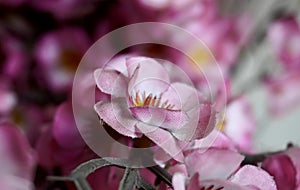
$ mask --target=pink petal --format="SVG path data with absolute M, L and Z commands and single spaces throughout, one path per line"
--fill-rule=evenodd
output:
M 216 190 L 220 189 L 221 190 L 259 190 L 258 188 L 251 186 L 243 186 L 230 182 L 232 181 L 224 180 L 205 180 L 200 182 L 200 187 L 201 187 L 205 189 L 211 189 Z
M 106 101 L 102 101 L 95 104 L 94 108 L 98 114 L 100 118 L 101 119 L 120 134 L 134 138 L 139 136 L 142 134 L 138 134 L 135 130 L 135 126 L 138 121 L 134 118 L 132 116 L 127 108 L 128 106 L 126 100 L 123 98 L 117 98 L 110 101 L 112 102 Z
M 257 189 L 266 190 L 275 190 L 277 189 L 276 186 L 274 179 L 265 171 L 260 168 L 251 165 L 247 165 L 238 170 L 238 171 L 235 175 L 230 178 L 230 182 L 231 181 L 234 183 L 245 186 L 253 186 L 259 188 Z
M 0 178 L 0 184 L 1 190 L 30 190 L 34 189 L 34 186 L 32 182 L 26 179 L 15 176 L 3 175 L 3 177 L 1 173 Z
M 239 98 L 230 103 L 226 111 L 226 117 L 225 122 L 224 133 L 228 135 L 232 140 L 239 148 L 242 151 L 246 152 L 250 152 L 253 148 L 253 138 L 256 127 L 256 125 L 253 113 L 250 104 L 246 98 L 244 97 L 239 97 Z
M 224 149 L 210 148 L 204 152 L 200 149 L 194 151 L 186 156 L 185 160 L 190 176 L 194 175 L 195 173 L 199 173 L 200 177 L 200 180 L 217 179 L 227 179 L 234 171 L 238 169 L 244 157 L 238 153 L 233 151 Z
M 160 94 L 167 90 L 170 84 L 170 79 L 169 81 L 168 72 L 162 67 L 163 66 L 153 59 L 142 57 L 136 57 L 132 58 L 129 58 L 126 63 L 127 65 L 129 77 L 131 78 L 128 87 L 128 93 L 130 94 L 134 94 L 137 92 L 142 93 L 146 92 L 146 96 L 150 93 L 159 97 Z
M 192 145 L 191 145 L 190 149 L 196 149 L 203 148 L 201 149 L 213 147 L 218 148 L 227 149 L 231 150 L 236 151 L 235 145 L 233 143 L 230 138 L 229 138 L 223 133 L 217 129 L 214 129 L 208 136 L 199 140 L 194 140 Z
M 185 126 L 180 129 L 173 132 L 173 135 L 178 139 L 184 141 L 190 141 L 196 139 L 200 139 L 207 136 L 214 128 L 215 126 L 215 113 L 213 109 L 210 104 L 201 104 L 200 106 L 186 112 L 189 118 L 189 122 Z
M 32 148 L 30 147 L 29 143 L 24 135 L 17 127 L 13 125 L 8 123 L 2 122 L 0 125 L 0 163 L 1 167 L 0 174 L 17 176 L 18 177 L 23 178 L 28 180 L 32 180 L 35 163 L 35 155 Z
M 57 108 L 54 119 L 52 130 L 53 135 L 55 139 L 59 145 L 65 148 L 79 148 L 85 146 L 85 143 L 82 138 L 79 132 L 78 131 L 74 118 L 71 102 L 67 102 L 62 104 Z
M 109 70 L 97 69 L 94 73 L 94 77 L 96 81 L 97 87 L 104 93 L 112 95 L 116 97 L 125 97 L 126 95 L 127 83 L 127 79 L 120 73 L 114 70 Z
M 186 178 L 183 174 L 179 173 L 175 173 L 172 178 L 172 184 L 174 188 L 174 190 L 185 190 L 185 178 Z
M 139 122 L 136 126 L 139 130 L 140 132 L 144 134 L 157 145 L 161 148 L 167 153 L 174 159 L 180 162 L 184 161 L 183 160 L 183 155 L 181 149 L 170 132 L 167 131 L 158 127 L 152 126 L 149 125 L 141 122 Z
M 191 179 L 188 185 L 187 190 L 195 190 L 199 189 L 200 186 L 199 181 L 199 174 L 195 174 Z
M 296 176 L 297 181 L 297 185 L 300 189 L 300 160 L 299 162 L 300 154 L 300 148 L 298 147 L 292 147 L 287 150 L 286 151 L 285 153 L 289 156 L 295 167 L 297 173 Z
M 177 83 L 172 83 L 167 91 L 162 94 L 162 98 L 163 100 L 167 100 L 178 109 L 182 110 L 187 111 L 200 106 L 199 96 L 199 92 L 193 87 L 183 83 L 181 83 L 175 82 Z
M 175 110 L 175 111 L 167 109 L 160 108 L 146 107 L 131 107 L 130 110 L 134 117 L 141 121 L 142 122 L 147 123 L 147 124 L 159 127 L 172 131 L 179 129 L 188 122 L 188 118 L 189 119 L 187 115 L 181 111 Z
M 262 168 L 268 172 L 268 173 L 274 177 L 278 189 L 283 190 L 295 189 L 296 185 L 296 170 L 291 160 L 287 155 L 283 154 L 279 154 L 271 156 L 270 156 L 265 159 L 262 165 Z

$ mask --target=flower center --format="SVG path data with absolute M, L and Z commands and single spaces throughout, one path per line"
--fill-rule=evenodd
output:
M 168 104 L 168 100 L 164 101 L 162 101 L 162 95 L 160 94 L 159 96 L 155 96 L 151 93 L 148 95 L 147 96 L 145 92 L 142 93 L 142 95 L 138 92 L 136 92 L 135 95 L 135 97 L 131 96 L 129 98 L 130 101 L 134 106 L 139 107 L 147 107 L 145 106 L 154 107 L 167 109 L 171 109 L 175 106 L 169 103 Z

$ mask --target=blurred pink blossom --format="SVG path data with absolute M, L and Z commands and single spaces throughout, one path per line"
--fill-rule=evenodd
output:
M 71 87 L 73 82 L 73 78 L 78 65 L 81 59 L 85 52 L 89 47 L 90 43 L 89 39 L 85 31 L 80 28 L 68 27 L 49 32 L 42 36 L 37 43 L 35 47 L 35 56 L 37 63 L 37 69 L 36 74 L 42 79 L 40 80 L 45 80 L 47 85 L 49 85 L 49 88 L 55 92 L 64 92 L 69 91 Z
M 267 34 L 270 45 L 274 52 L 276 57 L 280 60 L 282 64 L 285 69 L 290 70 L 299 69 L 300 67 L 300 27 L 298 21 L 293 17 L 289 17 L 287 18 L 281 19 L 274 22 L 270 27 Z
M 239 97 L 234 99 L 230 101 L 229 105 L 226 108 L 225 118 L 223 126 L 221 129 L 235 144 L 240 151 L 245 152 L 253 152 L 254 150 L 253 144 L 255 131 L 256 131 L 256 124 L 253 111 L 251 108 L 250 102 L 248 100 L 245 96 L 241 96 Z
M 0 173 L 0 188 L 4 190 L 19 189 L 29 190 L 33 188 L 33 181 L 35 169 L 36 159 L 34 150 L 30 146 L 27 140 L 25 135 L 14 125 L 7 122 L 1 122 L 0 125 L 0 164 L 1 168 Z
M 283 114 L 296 108 L 300 103 L 300 92 L 299 88 L 300 82 L 300 73 L 297 71 L 291 71 L 272 79 L 269 79 L 265 82 L 266 86 L 268 101 L 268 105 L 269 109 L 272 114 L 277 115 Z

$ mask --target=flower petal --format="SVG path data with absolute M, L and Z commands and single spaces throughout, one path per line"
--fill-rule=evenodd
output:
M 94 73 L 94 77 L 98 88 L 104 93 L 112 95 L 116 97 L 125 97 L 126 95 L 127 81 L 126 77 L 117 71 L 113 70 L 109 70 L 97 69 Z
M 194 175 L 195 173 L 199 173 L 200 177 L 199 181 L 200 180 L 217 179 L 227 179 L 240 165 L 244 157 L 238 153 L 230 150 L 214 148 L 210 148 L 204 152 L 200 149 L 194 151 L 186 156 L 185 161 L 190 176 Z
M 55 115 L 53 124 L 52 131 L 53 136 L 58 144 L 63 147 L 66 148 L 81 148 L 85 146 L 85 143 L 82 138 L 76 126 L 75 120 L 73 115 L 71 102 L 67 102 L 62 104 L 57 108 Z
M 244 166 L 240 169 L 238 171 L 235 175 L 230 178 L 230 182 L 231 181 L 234 183 L 245 186 L 253 186 L 259 188 L 257 189 L 266 190 L 275 190 L 277 189 L 276 186 L 274 179 L 265 171 L 260 168 L 251 165 L 247 165 L 245 166 Z
M 299 162 L 300 154 L 300 148 L 298 147 L 292 147 L 288 149 L 287 149 L 285 153 L 289 156 L 294 165 L 297 172 L 296 177 L 297 181 L 297 185 L 300 189 L 300 160 Z
M 278 154 L 267 157 L 262 164 L 262 168 L 268 172 L 268 173 L 274 177 L 278 189 L 296 189 L 296 170 L 292 162 L 292 161 L 287 155 L 283 154 Z
M 17 176 L 18 177 L 23 178 L 28 180 L 32 180 L 34 167 L 35 167 L 35 154 L 29 143 L 23 133 L 15 126 L 9 123 L 3 122 L 0 125 L 0 155 L 1 155 L 0 159 L 1 167 L 0 174 Z
M 142 134 L 138 134 L 135 130 L 135 126 L 137 122 L 138 121 L 134 118 L 133 118 L 128 109 L 125 108 L 129 107 L 127 105 L 126 99 L 122 98 L 117 98 L 110 101 L 101 101 L 95 104 L 94 108 L 98 114 L 100 118 L 104 121 L 115 130 L 121 134 L 127 136 L 131 137 L 133 138 L 138 137 Z
M 184 113 L 182 111 L 165 109 L 161 108 L 145 107 L 131 107 L 130 110 L 134 117 L 141 121 L 142 122 L 147 123 L 147 124 L 159 127 L 172 131 L 179 129 L 185 125 L 188 121 L 188 116 Z
M 183 174 L 179 173 L 175 173 L 172 178 L 172 184 L 174 188 L 174 190 L 185 190 L 185 176 Z
M 133 58 L 128 58 L 126 64 L 127 64 L 128 72 L 130 79 L 128 87 L 128 93 L 131 94 L 136 94 L 134 93 L 138 92 L 142 93 L 146 91 L 146 95 L 150 95 L 147 92 L 151 92 L 153 96 L 158 96 L 162 93 L 167 90 L 170 84 L 170 80 L 168 76 L 168 72 L 162 67 L 163 66 L 153 59 L 142 57 L 135 57 Z
M 197 139 L 200 139 L 207 136 L 214 128 L 215 126 L 215 112 L 211 106 L 210 104 L 201 104 L 199 108 L 197 107 L 193 109 L 186 112 L 189 118 L 189 122 L 183 127 L 178 130 L 174 131 L 173 134 L 177 139 L 184 141 L 189 141 Z
M 180 162 L 184 161 L 183 160 L 183 155 L 181 149 L 174 138 L 171 133 L 165 130 L 158 127 L 151 126 L 147 124 L 140 122 L 136 125 L 140 132 L 144 134 L 157 145 L 161 148 L 167 153 L 174 159 Z

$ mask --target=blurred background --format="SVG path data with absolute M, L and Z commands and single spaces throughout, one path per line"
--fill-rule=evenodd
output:
M 72 187 L 60 182 L 46 182 L 46 175 L 66 175 L 77 165 L 96 156 L 84 143 L 77 131 L 72 112 L 71 99 L 73 77 L 83 55 L 98 39 L 113 30 L 126 25 L 141 22 L 162 22 L 176 25 L 192 33 L 205 43 L 221 68 L 226 82 L 227 92 L 219 92 L 218 83 L 213 88 L 213 97 L 227 96 L 227 112 L 224 129 L 238 144 L 240 136 L 250 140 L 239 144 L 243 151 L 257 152 L 272 151 L 284 149 L 288 143 L 300 144 L 300 0 L 294 0 L 164 0 L 44 0 L 0 0 L 0 130 L 0 140 L 3 144 L 10 142 L 9 146 L 0 149 L 0 160 L 6 154 L 8 162 L 0 161 L 1 168 L 9 162 L 13 167 L 13 174 L 22 171 L 21 177 L 33 182 L 37 189 L 64 189 Z M 205 91 L 201 73 L 194 72 L 193 67 L 186 58 L 169 48 L 148 44 L 125 49 L 121 54 L 131 53 L 167 59 L 182 67 L 200 89 Z M 208 51 L 197 47 L 190 47 L 189 42 L 181 41 L 189 51 L 195 52 L 197 64 L 213 76 L 216 68 L 211 65 Z M 161 39 L 159 28 L 153 32 Z M 136 35 L 132 34 L 124 34 L 124 38 L 130 38 Z M 91 180 L 104 174 L 100 174 L 91 176 Z M 22 147 L 19 152 L 13 152 L 17 147 Z M 98 186 L 106 182 L 98 182 L 93 186 Z M 12 126 L 18 130 L 7 131 Z M 17 169 L 13 166 L 19 165 L 23 167 Z M 113 44 L 123 40 L 118 38 Z M 25 156 L 20 161 L 18 155 Z M 114 175 L 110 180 L 118 178 Z M 10 141 L 7 139 L 19 139 Z

